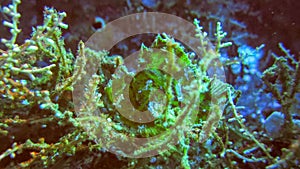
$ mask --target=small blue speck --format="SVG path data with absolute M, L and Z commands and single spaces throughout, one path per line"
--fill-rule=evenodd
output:
M 24 100 L 23 101 L 22 99 L 21 104 L 25 105 L 29 105 L 29 103 L 27 99 Z

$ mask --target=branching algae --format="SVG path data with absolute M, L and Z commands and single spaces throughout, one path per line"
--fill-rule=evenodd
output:
M 296 167 L 300 143 L 293 136 L 295 131 L 287 133 L 294 142 L 287 148 L 282 151 L 284 155 L 274 153 L 271 148 L 267 146 L 272 140 L 265 136 L 263 132 L 248 130 L 243 117 L 237 112 L 240 108 L 235 105 L 241 93 L 228 84 L 223 82 L 216 77 L 208 77 L 209 68 L 220 55 L 220 49 L 232 45 L 221 41 L 227 34 L 222 31 L 221 24 L 217 23 L 216 40 L 216 48 L 211 48 L 205 33 L 196 19 L 194 23 L 196 27 L 196 36 L 200 42 L 199 48 L 203 54 L 203 59 L 197 58 L 181 44 L 165 34 L 158 35 L 150 47 L 141 46 L 142 53 L 136 63 L 141 64 L 148 61 L 149 67 L 133 76 L 131 67 L 127 67 L 122 56 L 111 55 L 106 51 L 95 51 L 85 47 L 83 42 L 79 42 L 76 62 L 74 55 L 65 48 L 61 30 L 69 27 L 62 21 L 66 14 L 50 8 L 45 8 L 43 25 L 34 28 L 31 37 L 21 44 L 17 44 L 16 40 L 21 30 L 18 26 L 20 15 L 16 9 L 21 0 L 13 0 L 12 4 L 2 8 L 3 13 L 12 18 L 3 22 L 4 26 L 8 27 L 12 35 L 10 39 L 0 39 L 7 49 L 0 49 L 0 118 L 1 153 L 0 157 L 1 167 L 12 168 L 72 168 L 76 167 L 89 168 L 113 168 L 102 161 L 111 160 L 106 148 L 114 144 L 115 139 L 126 141 L 129 137 L 148 138 L 164 133 L 160 137 L 158 142 L 151 142 L 146 146 L 134 151 L 134 155 L 143 154 L 157 148 L 171 140 L 168 128 L 176 126 L 178 119 L 191 126 L 187 133 L 180 135 L 177 145 L 170 146 L 168 151 L 158 152 L 157 156 L 137 159 L 118 156 L 118 163 L 123 164 L 115 168 L 235 168 L 260 164 L 269 168 L 284 167 Z M 294 128 L 290 112 L 292 100 L 287 99 L 299 92 L 299 63 L 288 54 L 288 58 L 279 57 L 274 65 L 264 73 L 263 79 L 271 91 L 283 106 L 283 112 L 286 116 L 287 126 Z M 148 118 L 156 120 L 143 124 L 129 120 L 121 115 L 117 107 L 127 108 L 121 93 L 125 87 L 129 88 L 129 100 L 136 109 L 141 111 L 150 110 Z M 86 95 L 81 96 L 88 102 L 79 109 L 82 114 L 75 113 L 71 92 L 74 92 L 74 85 L 83 80 L 87 80 L 88 84 Z M 189 108 L 194 105 L 185 104 L 182 89 L 184 85 L 189 92 L 188 99 L 195 98 L 199 100 L 197 110 Z M 157 69 L 165 66 L 166 61 L 170 64 L 164 69 L 177 71 L 187 67 L 183 75 L 176 79 L 165 71 Z M 100 64 L 99 68 L 93 76 L 86 78 L 86 65 Z M 274 74 L 287 69 L 291 71 L 296 70 L 293 76 L 281 76 L 273 83 Z M 186 74 L 197 78 L 188 85 L 183 83 Z M 83 114 L 92 112 L 96 109 L 101 109 L 101 115 L 88 117 Z M 87 127 L 95 131 L 101 130 L 101 139 L 97 139 L 97 135 L 86 132 Z M 283 83 L 282 90 L 276 89 L 275 83 Z M 155 49 L 166 52 L 163 57 L 159 56 Z M 130 82 L 126 82 L 126 76 L 133 78 Z M 85 122 L 90 122 L 90 126 L 81 126 Z M 193 84 L 200 84 L 197 88 L 193 88 Z M 286 83 L 286 78 L 294 83 Z M 118 79 L 119 83 L 114 83 L 113 79 Z M 287 65 L 292 62 L 292 69 Z M 186 112 L 187 116 L 183 116 L 182 112 Z M 197 116 L 188 116 L 193 113 Z M 118 70 L 120 74 L 114 72 Z

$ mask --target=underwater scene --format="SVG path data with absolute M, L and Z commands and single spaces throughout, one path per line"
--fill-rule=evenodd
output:
M 57 169 L 232 169 L 300 169 L 300 1 L 294 0 L 108 0 L 0 0 L 0 168 L 7 169 L 23 168 L 34 169 L 46 168 Z

